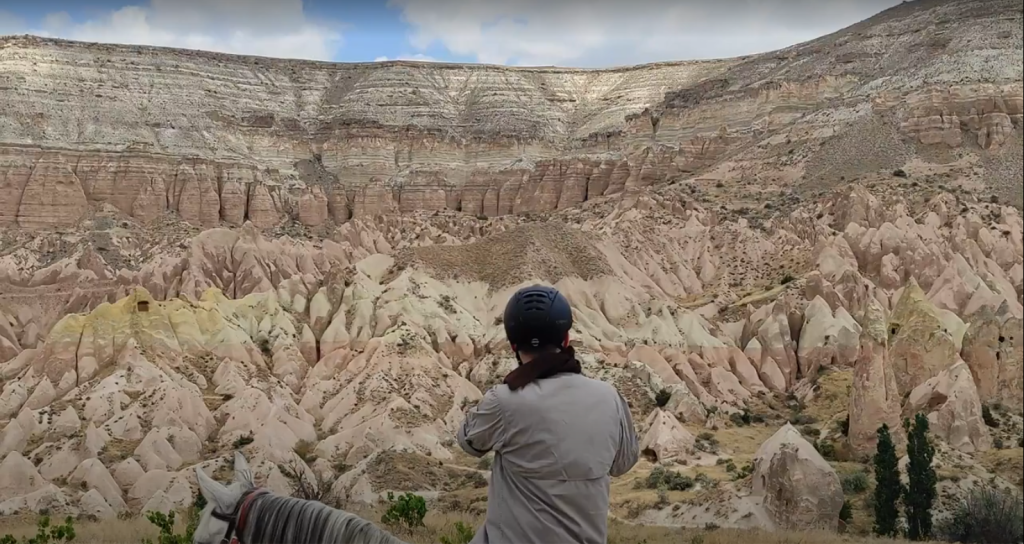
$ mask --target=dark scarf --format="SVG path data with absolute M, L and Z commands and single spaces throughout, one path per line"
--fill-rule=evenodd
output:
M 545 379 L 561 373 L 567 373 L 582 374 L 581 364 L 576 360 L 574 349 L 571 345 L 556 352 L 550 352 L 539 355 L 529 362 L 519 366 L 505 377 L 504 382 L 513 391 L 520 389 L 537 380 Z

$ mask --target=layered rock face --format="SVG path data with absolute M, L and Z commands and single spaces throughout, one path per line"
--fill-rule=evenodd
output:
M 598 197 L 700 174 L 733 187 L 756 180 L 764 192 L 784 190 L 795 184 L 832 184 L 872 170 L 901 168 L 916 155 L 970 154 L 978 158 L 963 180 L 1020 206 L 1022 89 L 1021 14 L 1014 0 L 963 0 L 934 3 L 907 2 L 851 29 L 773 53 L 712 62 L 677 62 L 610 70 L 581 70 L 408 63 L 334 64 L 239 57 L 192 51 L 88 44 L 23 37 L 5 38 L 0 45 L 0 80 L 6 104 L 0 118 L 0 224 L 30 228 L 72 225 L 82 217 L 84 202 L 109 205 L 142 221 L 170 212 L 197 226 L 240 225 L 246 220 L 263 229 L 289 217 L 311 226 L 395 212 L 450 210 L 485 216 L 564 209 Z

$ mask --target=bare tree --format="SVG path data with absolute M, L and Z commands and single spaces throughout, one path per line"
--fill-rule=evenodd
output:
M 291 485 L 293 497 L 319 502 L 334 508 L 340 508 L 342 503 L 341 496 L 334 486 L 341 474 L 333 474 L 320 472 L 310 468 L 304 463 L 296 458 L 287 463 L 278 465 L 279 469 Z

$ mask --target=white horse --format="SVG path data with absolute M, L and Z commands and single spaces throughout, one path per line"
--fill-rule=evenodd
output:
M 319 502 L 275 495 L 255 486 L 248 462 L 241 453 L 236 452 L 234 462 L 234 479 L 226 486 L 212 479 L 201 468 L 195 467 L 201 494 L 206 499 L 207 505 L 202 512 L 193 539 L 194 544 L 407 544 L 354 514 L 331 508 Z

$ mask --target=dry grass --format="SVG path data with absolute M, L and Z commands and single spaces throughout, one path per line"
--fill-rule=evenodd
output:
M 803 413 L 815 417 L 822 424 L 826 423 L 837 415 L 847 411 L 850 397 L 850 389 L 853 383 L 853 370 L 841 369 L 834 369 L 822 374 L 817 381 L 819 389 L 814 398 L 804 407 Z
M 978 456 L 980 463 L 986 470 L 1020 486 L 1024 486 L 1024 454 L 1024 450 L 1017 448 L 998 450 L 993 449 L 983 453 Z
M 145 538 L 156 540 L 159 531 L 143 517 L 126 520 L 112 520 L 100 522 L 76 521 L 75 526 L 76 537 L 73 542 L 84 544 L 138 544 Z M 25 516 L 0 517 L 0 536 L 10 534 L 19 539 L 35 535 L 37 518 Z M 184 524 L 179 519 L 178 530 L 184 530 Z M 62 516 L 52 516 L 54 521 L 62 521 Z
M 815 544 L 882 544 L 893 541 L 820 532 L 806 533 L 782 532 L 774 533 L 752 530 L 707 530 L 635 525 L 612 519 L 609 523 L 609 544 Z M 158 531 L 144 519 L 76 523 L 76 542 L 92 544 L 138 544 L 145 538 L 155 539 Z M 443 535 L 452 535 L 454 523 L 461 522 L 476 528 L 482 523 L 482 517 L 467 514 L 430 512 L 425 520 L 426 527 L 411 531 L 396 531 L 395 535 L 413 544 L 437 544 Z M 0 518 L 0 535 L 10 533 L 17 538 L 35 534 L 35 519 L 20 517 Z M 377 510 L 357 511 L 358 515 L 376 521 L 381 516 Z

